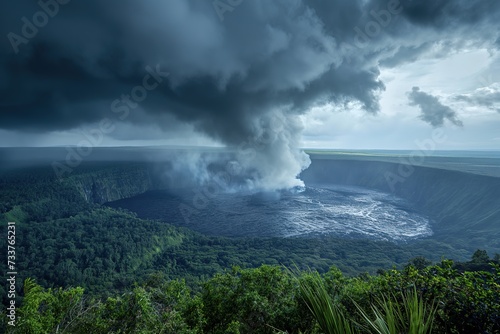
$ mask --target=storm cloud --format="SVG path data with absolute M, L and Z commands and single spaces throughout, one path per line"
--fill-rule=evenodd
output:
M 297 117 L 315 106 L 330 103 L 342 105 L 352 101 L 369 113 L 376 114 L 380 108 L 378 97 L 385 87 L 380 78 L 380 66 L 392 67 L 418 58 L 438 45 L 443 49 L 452 49 L 468 43 L 497 47 L 498 31 L 490 28 L 500 19 L 500 4 L 490 1 L 419 1 L 375 0 L 341 1 L 261 0 L 224 2 L 230 10 L 217 9 L 214 1 L 176 0 L 162 2 L 154 0 L 65 1 L 43 0 L 39 2 L 23 0 L 14 2 L 1 15 L 0 30 L 5 37 L 0 46 L 0 129 L 38 133 L 71 129 L 100 122 L 105 119 L 140 125 L 155 124 L 168 133 L 181 124 L 187 124 L 195 130 L 231 147 L 256 146 L 259 159 L 246 161 L 249 170 L 257 171 L 256 179 L 272 178 L 281 180 L 293 175 L 292 180 L 308 165 L 308 159 L 299 150 L 301 125 Z M 425 107 L 422 118 L 434 126 L 440 126 L 446 118 L 456 125 L 461 125 L 454 112 L 425 93 L 415 91 L 415 103 Z M 40 24 L 40 12 L 47 12 L 47 24 Z M 296 185 L 295 181 L 282 181 L 283 186 Z M 459 36 L 460 42 L 443 43 Z

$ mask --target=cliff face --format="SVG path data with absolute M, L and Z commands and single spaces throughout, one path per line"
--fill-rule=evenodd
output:
M 146 165 L 126 165 L 124 166 L 115 166 L 82 173 L 70 177 L 64 182 L 75 187 L 85 200 L 92 203 L 100 204 L 134 196 L 145 192 L 153 188 L 153 182 L 148 169 Z
M 403 165 L 395 163 L 361 160 L 346 160 L 314 159 L 310 167 L 301 176 L 305 182 L 325 182 L 342 185 L 350 185 L 371 188 L 396 195 L 412 202 L 421 210 L 432 218 L 436 223 L 433 228 L 437 234 L 458 233 L 478 231 L 500 233 L 500 178 L 434 168 Z

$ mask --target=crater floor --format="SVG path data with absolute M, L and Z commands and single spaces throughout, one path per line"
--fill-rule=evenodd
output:
M 213 196 L 198 209 L 193 206 L 196 189 L 173 193 L 166 191 L 149 192 L 135 197 L 114 202 L 107 204 L 113 207 L 122 207 L 137 213 L 141 218 L 158 219 L 179 226 L 184 226 L 199 232 L 210 235 L 236 237 L 312 237 L 322 235 L 327 235 L 397 241 L 403 241 L 431 235 L 430 220 L 415 210 L 410 203 L 392 195 L 357 187 L 352 187 L 325 185 L 308 185 L 305 189 L 275 193 L 219 193 Z

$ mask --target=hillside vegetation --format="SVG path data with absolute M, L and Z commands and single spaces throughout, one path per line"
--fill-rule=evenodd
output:
M 440 305 L 437 310 L 436 325 L 444 328 L 446 321 L 453 319 L 455 331 L 450 328 L 445 331 L 468 333 L 461 326 L 487 326 L 485 333 L 492 333 L 493 317 L 498 316 L 498 268 L 487 264 L 491 261 L 485 253 L 470 263 L 462 261 L 471 256 L 470 246 L 464 247 L 434 237 L 405 244 L 365 240 L 327 237 L 315 239 L 298 238 L 236 239 L 206 236 L 162 222 L 140 219 L 134 213 L 102 206 L 104 202 L 138 194 L 158 185 L 147 164 L 86 164 L 65 180 L 57 180 L 50 169 L 34 168 L 3 174 L 0 178 L 0 219 L 3 229 L 8 221 L 16 222 L 16 242 L 18 281 L 18 305 L 22 305 L 22 325 L 17 328 L 17 333 L 78 333 L 77 328 L 88 329 L 87 333 L 209 333 L 272 333 L 275 329 L 295 333 L 314 333 L 320 331 L 312 314 L 307 317 L 308 308 L 301 294 L 299 281 L 318 275 L 304 270 L 309 269 L 319 272 L 330 296 L 357 330 L 365 330 L 358 325 L 364 319 L 356 304 L 368 313 L 381 301 L 401 297 L 409 287 L 415 287 L 423 301 L 432 307 L 431 299 Z M 438 262 L 442 256 L 452 257 L 460 262 L 445 262 L 426 270 L 424 257 Z M 297 277 L 281 270 L 280 265 L 303 270 Z M 413 269 L 402 269 L 409 260 L 418 257 Z M 7 292 L 2 284 L 0 291 L 5 306 Z M 1 262 L 0 269 L 6 274 L 6 263 Z M 376 182 L 368 177 L 357 182 Z M 7 248 L 3 237 L 0 247 Z M 334 276 L 338 278 L 334 283 L 330 281 Z M 349 180 L 359 180 L 353 176 Z
M 200 283 L 197 292 L 193 292 L 182 280 L 167 280 L 162 274 L 155 274 L 125 293 L 112 296 L 106 299 L 88 298 L 82 288 L 45 289 L 29 278 L 24 284 L 25 295 L 19 314 L 18 326 L 8 328 L 8 333 L 164 333 L 179 334 L 212 333 L 216 334 L 261 333 L 487 333 L 500 333 L 500 265 L 490 263 L 491 272 L 457 272 L 450 260 L 443 260 L 440 264 L 421 268 L 412 263 L 401 270 L 389 270 L 374 276 L 366 275 L 354 278 L 345 277 L 335 266 L 322 275 L 314 271 L 289 271 L 277 266 L 264 266 L 254 269 L 242 269 L 235 267 Z
M 244 267 L 255 267 L 265 264 L 297 265 L 302 268 L 310 267 L 324 273 L 332 265 L 337 265 L 345 274 L 354 275 L 366 272 L 374 273 L 379 269 L 402 265 L 412 257 L 423 256 L 438 261 L 442 255 L 452 254 L 458 260 L 464 259 L 470 254 L 434 240 L 423 240 L 407 245 L 356 239 L 344 239 L 327 237 L 317 239 L 295 238 L 271 238 L 267 239 L 245 238 L 236 239 L 204 236 L 186 229 L 178 228 L 162 222 L 139 219 L 133 213 L 101 206 L 103 194 L 109 199 L 133 194 L 142 190 L 149 181 L 146 166 L 132 164 L 129 169 L 112 165 L 87 166 L 71 177 L 60 182 L 46 169 L 33 169 L 4 175 L 0 180 L 1 215 L 2 227 L 9 221 L 16 222 L 17 267 L 22 280 L 32 276 L 45 287 L 68 286 L 82 286 L 92 293 L 104 295 L 119 291 L 154 271 L 162 271 L 169 279 L 184 278 L 191 283 L 210 276 L 233 265 Z M 6 264 L 2 262 L 0 266 L 4 270 Z M 2 239 L 0 243 L 4 246 L 6 241 Z

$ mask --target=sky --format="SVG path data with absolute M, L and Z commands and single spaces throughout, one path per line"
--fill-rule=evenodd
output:
M 418 142 L 430 138 L 436 129 L 444 131 L 446 140 L 439 143 L 438 150 L 499 150 L 500 144 L 500 2 L 496 0 L 274 0 L 141 0 L 78 1 L 62 0 L 20 1 L 5 3 L 0 20 L 0 146 L 56 146 L 89 143 L 96 146 L 169 145 L 226 146 L 232 147 L 263 146 L 263 158 L 270 159 L 280 152 L 276 159 L 299 162 L 291 169 L 298 170 L 309 164 L 296 148 L 373 149 L 415 149 Z

